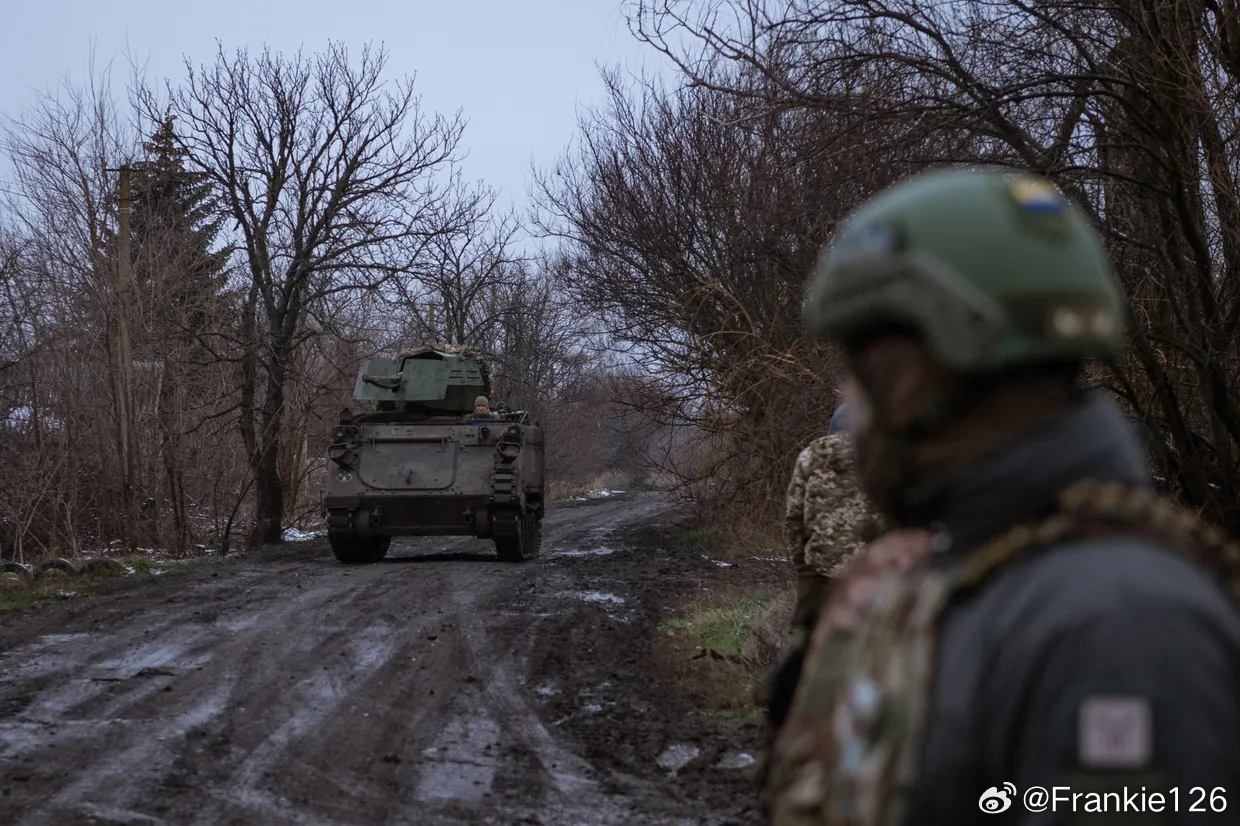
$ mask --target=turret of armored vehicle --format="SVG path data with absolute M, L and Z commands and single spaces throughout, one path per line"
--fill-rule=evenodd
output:
M 342 563 L 375 563 L 386 555 L 392 536 L 468 535 L 493 539 L 500 560 L 521 561 L 538 555 L 544 504 L 543 433 L 526 412 L 497 405 L 495 411 L 474 409 L 479 396 L 490 396 L 490 376 L 485 360 L 468 348 L 438 345 L 400 353 L 396 358 L 374 358 L 361 364 L 353 394 L 359 410 L 343 409 L 328 449 L 328 478 L 321 505 L 334 555 Z

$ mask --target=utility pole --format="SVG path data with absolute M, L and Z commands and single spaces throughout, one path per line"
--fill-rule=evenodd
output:
M 115 285 L 116 305 L 116 320 L 114 392 L 116 399 L 118 437 L 124 478 L 123 498 L 126 520 L 126 544 L 132 548 L 136 543 L 134 534 L 137 524 L 137 505 L 136 488 L 138 472 L 138 449 L 134 422 L 133 371 L 132 345 L 129 315 L 133 281 L 130 242 L 130 166 L 124 165 L 114 171 L 119 172 L 118 195 L 118 254 Z
M 435 314 L 436 304 L 433 302 L 429 302 L 429 311 L 428 324 L 430 331 L 430 338 L 433 343 L 436 339 L 435 318 Z

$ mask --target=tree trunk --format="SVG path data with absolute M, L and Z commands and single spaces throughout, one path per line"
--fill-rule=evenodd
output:
M 161 368 L 157 393 L 158 417 L 162 432 L 162 443 L 161 448 L 168 499 L 172 509 L 175 551 L 182 555 L 186 550 L 188 535 L 184 490 L 181 480 L 180 462 L 181 440 L 179 430 L 179 422 L 175 413 L 178 393 L 174 395 L 176 381 L 164 381 L 167 360 Z
M 282 523 L 284 512 L 284 484 L 279 467 L 285 412 L 287 346 L 281 339 L 274 343 L 266 367 L 266 383 L 264 401 L 260 416 L 261 428 L 258 434 L 259 447 L 253 463 L 256 495 L 254 528 L 250 539 L 251 545 L 278 543 L 282 541 Z
M 254 530 L 251 539 L 251 544 L 275 544 L 282 541 L 282 522 L 284 510 L 284 489 L 278 466 L 278 459 L 280 439 L 277 434 L 266 439 L 255 470 L 256 484 L 256 516 Z
M 123 536 L 126 548 L 132 550 L 136 545 L 137 524 L 138 440 L 136 435 L 132 371 L 133 361 L 129 316 L 132 277 L 130 254 L 130 202 L 129 169 L 122 166 L 120 175 L 118 225 L 118 251 L 116 289 L 116 326 L 114 390 L 116 402 L 118 441 L 123 478 L 123 502 L 125 522 Z

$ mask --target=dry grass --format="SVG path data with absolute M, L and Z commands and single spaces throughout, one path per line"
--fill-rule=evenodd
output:
M 125 567 L 123 572 L 82 572 L 71 574 L 55 569 L 35 575 L 10 573 L 0 574 L 0 614 L 10 611 L 22 610 L 38 602 L 53 599 L 65 599 L 90 595 L 101 583 L 124 578 L 145 578 L 207 565 L 222 564 L 225 560 L 224 555 L 207 555 L 183 559 L 167 559 L 155 560 L 139 554 L 111 557 Z
M 720 513 L 712 517 L 696 519 L 696 526 L 680 532 L 676 538 L 699 547 L 703 553 L 721 561 L 750 559 L 754 557 L 769 558 L 782 558 L 787 556 L 787 551 L 779 525 L 769 523 L 757 524 L 732 515 Z
M 90 594 L 99 582 L 116 578 L 116 575 L 102 574 L 83 574 L 73 575 L 57 570 L 51 570 L 34 577 L 9 573 L 0 575 L 0 613 L 21 610 L 41 601 L 52 599 L 66 599 Z
M 628 475 L 618 471 L 607 471 L 589 478 L 559 479 L 549 480 L 546 485 L 547 501 L 551 502 L 564 501 L 576 498 L 597 498 L 601 491 L 628 491 L 631 480 Z
M 787 556 L 787 550 L 779 527 L 771 524 L 755 524 L 737 519 L 733 524 L 729 524 L 726 529 L 727 540 L 721 549 L 721 554 L 724 559 L 741 559 L 753 557 L 775 558 Z
M 770 586 L 751 588 L 729 588 L 699 596 L 661 624 L 659 638 L 655 647 L 655 661 L 659 670 L 705 711 L 732 716 L 756 716 L 760 714 L 761 688 L 764 678 L 784 648 L 791 611 L 791 595 Z

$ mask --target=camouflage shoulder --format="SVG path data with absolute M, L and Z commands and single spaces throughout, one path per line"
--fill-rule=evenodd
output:
M 802 452 L 798 462 L 818 468 L 828 467 L 840 471 L 846 471 L 850 469 L 854 461 L 853 443 L 847 434 L 837 433 L 819 437 L 811 442 Z

